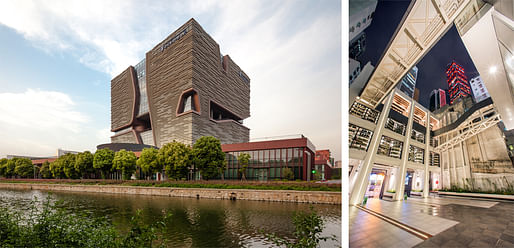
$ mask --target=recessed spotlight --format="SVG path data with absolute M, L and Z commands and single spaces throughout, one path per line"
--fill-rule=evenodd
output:
M 491 66 L 489 69 L 489 73 L 493 74 L 496 73 L 497 69 L 497 67 L 495 66 Z

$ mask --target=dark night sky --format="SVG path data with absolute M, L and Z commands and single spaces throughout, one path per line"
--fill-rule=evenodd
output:
M 419 101 L 423 106 L 428 107 L 429 95 L 432 90 L 439 88 L 447 90 L 448 86 L 445 73 L 447 66 L 453 59 L 464 68 L 466 76 L 470 79 L 478 74 L 475 67 L 468 54 L 455 26 L 452 26 L 444 36 L 439 40 L 417 65 L 418 69 L 418 76 L 416 86 L 420 91 L 420 96 Z M 371 25 L 363 31 L 366 33 L 366 51 L 358 59 L 363 67 L 369 60 L 375 68 L 393 34 L 400 22 L 411 1 L 381 1 L 379 0 L 375 12 Z

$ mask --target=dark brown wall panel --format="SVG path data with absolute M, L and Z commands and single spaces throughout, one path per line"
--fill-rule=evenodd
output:
M 129 126 L 132 122 L 134 117 L 135 95 L 135 88 L 133 75 L 134 67 L 129 67 L 118 76 L 111 80 L 111 131 L 115 131 L 123 128 Z
M 219 46 L 201 27 L 197 22 L 191 19 L 170 35 L 146 54 L 146 81 L 150 118 L 155 144 L 158 148 L 174 140 L 189 144 L 193 144 L 195 140 L 202 136 L 213 136 L 219 138 L 222 143 L 232 143 L 247 142 L 249 138 L 249 129 L 241 124 L 232 121 L 216 122 L 209 118 L 210 101 L 214 101 L 236 115 L 243 119 L 250 116 L 249 102 L 250 92 L 249 79 L 231 59 L 226 55 L 221 62 Z M 134 98 L 134 88 L 129 87 L 131 79 L 130 68 L 112 80 L 112 128 L 120 129 L 133 122 L 134 105 L 139 100 Z M 193 112 L 177 115 L 177 107 L 181 93 L 192 88 L 199 94 L 200 112 Z M 240 77 L 241 72 L 249 80 L 246 82 Z
M 170 42 L 188 27 L 191 22 L 188 22 L 147 53 L 146 58 L 147 91 L 148 95 L 150 115 L 154 136 L 155 144 L 160 147 L 169 142 L 175 140 L 190 144 L 192 134 L 191 127 L 192 117 L 189 115 L 184 115 L 177 118 L 176 113 L 177 106 L 180 94 L 185 90 L 192 88 L 192 34 L 190 30 L 174 42 Z
M 246 142 L 249 140 L 249 129 L 243 125 L 233 122 L 228 121 L 222 122 L 216 122 L 210 119 L 209 115 L 210 109 L 210 101 L 214 101 L 239 117 L 245 119 L 250 116 L 250 86 L 249 77 L 241 71 L 238 65 L 233 62 L 227 54 L 221 61 L 219 46 L 203 29 L 198 23 L 194 22 L 193 25 L 194 32 L 193 63 L 193 86 L 203 94 L 200 96 L 201 106 L 204 114 L 194 117 L 193 134 L 193 142 L 197 139 L 202 136 L 210 135 L 219 138 L 222 144 Z M 249 80 L 246 83 L 240 76 L 240 71 Z

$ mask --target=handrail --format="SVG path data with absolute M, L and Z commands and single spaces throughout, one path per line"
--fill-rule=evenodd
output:
M 434 136 L 438 136 L 447 132 L 450 131 L 454 130 L 461 124 L 470 116 L 478 110 L 487 106 L 491 104 L 493 104 L 491 97 L 488 98 L 474 105 L 463 114 L 454 122 L 439 129 L 435 130 L 434 131 Z

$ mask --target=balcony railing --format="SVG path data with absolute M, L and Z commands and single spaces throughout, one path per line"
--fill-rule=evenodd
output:
M 378 149 L 377 154 L 383 155 L 391 157 L 400 159 L 401 157 L 403 142 L 396 140 L 386 136 L 382 136 Z
M 388 118 L 386 123 L 385 126 L 386 128 L 391 130 L 392 131 L 402 135 L 405 135 L 405 131 L 406 129 L 405 125 L 401 123 L 390 118 Z
M 419 148 L 411 145 L 409 148 L 409 155 L 408 160 L 414 162 L 423 164 L 424 162 L 424 149 Z
M 430 157 L 429 155 L 430 161 L 429 165 L 431 166 L 435 166 L 440 167 L 440 155 L 438 153 L 430 152 Z
M 350 114 L 358 117 L 362 119 L 370 121 L 376 124 L 380 115 L 380 112 L 374 109 L 368 107 L 364 105 L 357 102 L 356 102 L 351 106 L 350 110 Z
M 367 151 L 373 132 L 369 130 L 360 127 L 352 124 L 349 124 L 349 148 L 353 148 L 355 149 Z
M 438 146 L 438 142 L 439 143 L 437 138 L 431 137 L 430 140 L 430 146 L 434 147 L 434 148 Z
M 419 142 L 424 143 L 425 143 L 425 135 L 422 133 L 413 129 L 411 134 L 411 138 Z

